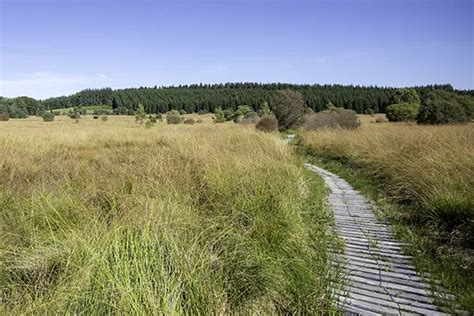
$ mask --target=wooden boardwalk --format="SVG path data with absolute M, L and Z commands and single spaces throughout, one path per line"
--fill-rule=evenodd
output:
M 336 260 L 335 264 L 342 266 L 344 275 L 346 279 L 342 288 L 334 291 L 334 296 L 340 309 L 346 312 L 364 315 L 377 315 L 382 314 L 405 315 L 417 314 L 436 315 L 448 315 L 439 311 L 431 296 L 430 286 L 421 280 L 411 262 L 411 257 L 401 253 L 403 244 L 394 238 L 389 225 L 380 222 L 375 218 L 370 203 L 357 191 L 352 188 L 347 182 L 336 175 L 310 164 L 305 164 L 306 168 L 317 173 L 322 176 L 331 192 L 329 196 L 329 202 L 335 217 L 336 228 L 338 235 L 345 241 L 344 254 L 335 253 Z

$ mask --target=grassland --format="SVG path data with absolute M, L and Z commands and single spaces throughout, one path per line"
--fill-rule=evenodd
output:
M 150 314 L 157 313 L 184 314 L 284 314 L 317 314 L 331 309 L 327 287 L 331 277 L 326 260 L 328 244 L 334 240 L 327 229 L 332 220 L 323 206 L 324 191 L 321 180 L 304 172 L 288 147 L 282 143 L 278 135 L 258 133 L 252 128 L 230 123 L 213 125 L 206 120 L 203 124 L 171 126 L 161 122 L 149 130 L 135 123 L 133 118 L 113 116 L 106 123 L 84 116 L 78 124 L 66 117 L 57 117 L 54 122 L 45 123 L 39 118 L 1 122 L 0 130 L 0 313 L 11 314 L 77 313 L 88 314 Z
M 315 158 L 321 164 L 351 181 L 357 188 L 369 194 L 377 195 L 381 206 L 381 216 L 385 217 L 395 224 L 400 236 L 413 244 L 412 248 L 406 250 L 415 256 L 417 265 L 420 270 L 431 273 L 446 288 L 457 295 L 458 302 L 467 310 L 474 310 L 474 128 L 473 124 L 445 126 L 421 126 L 413 124 L 370 124 L 370 117 L 362 117 L 362 127 L 356 131 L 338 130 L 328 130 L 305 133 L 301 139 L 301 145 L 305 152 Z
M 112 106 L 98 105 L 94 106 L 83 106 L 82 109 L 86 111 L 87 114 L 91 114 L 95 112 L 96 111 L 112 111 Z M 58 112 L 61 114 L 67 114 L 75 109 L 72 107 L 68 107 L 70 108 L 61 108 L 53 110 L 54 112 Z

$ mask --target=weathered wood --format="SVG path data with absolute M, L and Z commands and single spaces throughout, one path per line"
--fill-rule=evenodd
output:
M 373 204 L 350 186 L 347 182 L 336 175 L 310 164 L 306 164 L 305 167 L 321 175 L 331 192 L 328 198 L 329 205 L 335 217 L 336 231 L 345 242 L 344 254 L 333 251 L 332 265 L 341 267 L 344 275 L 341 277 L 342 287 L 333 291 L 334 298 L 341 309 L 346 312 L 367 315 L 389 314 L 402 315 L 420 314 L 439 315 L 446 315 L 433 303 L 431 286 L 422 280 L 411 263 L 412 258 L 401 251 L 406 244 L 397 241 L 389 224 L 377 220 L 373 212 Z

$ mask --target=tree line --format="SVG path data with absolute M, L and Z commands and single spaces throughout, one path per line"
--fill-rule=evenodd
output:
M 358 113 L 385 113 L 388 106 L 392 104 L 398 88 L 371 86 L 336 85 L 301 85 L 281 83 L 264 84 L 258 83 L 226 83 L 224 84 L 199 84 L 172 86 L 131 88 L 114 90 L 110 88 L 96 89 L 87 89 L 71 95 L 38 100 L 26 97 L 22 97 L 10 99 L 0 97 L 0 111 L 8 111 L 11 117 L 21 117 L 25 115 L 37 115 L 45 111 L 71 107 L 78 108 L 83 106 L 98 105 L 112 106 L 115 114 L 133 114 L 138 108 L 139 103 L 143 105 L 147 113 L 165 113 L 171 110 L 184 111 L 188 113 L 199 112 L 214 112 L 216 108 L 236 110 L 239 106 L 246 105 L 257 111 L 264 103 L 269 101 L 276 91 L 289 89 L 299 92 L 303 95 L 306 104 L 314 111 L 320 111 L 326 109 L 328 104 L 333 104 L 338 107 L 353 110 Z M 413 87 L 421 97 L 434 90 L 443 90 L 457 93 L 450 84 Z M 472 94 L 469 90 L 459 93 Z

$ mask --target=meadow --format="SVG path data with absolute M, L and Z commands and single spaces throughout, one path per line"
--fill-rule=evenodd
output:
M 350 181 L 355 187 L 376 199 L 377 193 L 381 202 L 381 216 L 393 223 L 398 230 L 400 237 L 412 243 L 413 247 L 407 250 L 414 256 L 420 270 L 430 273 L 452 292 L 456 293 L 460 304 L 468 310 L 474 310 L 474 193 L 474 127 L 472 123 L 456 125 L 432 126 L 409 123 L 392 123 L 374 124 L 375 117 L 367 115 L 361 117 L 362 127 L 356 130 L 323 130 L 303 133 L 299 141 L 304 153 L 316 159 L 319 164 L 335 172 Z
M 323 205 L 325 190 L 321 180 L 303 170 L 299 161 L 278 134 L 256 132 L 252 126 L 231 123 L 213 124 L 208 116 L 201 125 L 168 125 L 162 122 L 149 129 L 135 122 L 133 117 L 112 116 L 106 123 L 85 115 L 78 123 L 64 116 L 48 123 L 34 117 L 24 120 L 11 120 L 0 125 L 0 312 L 8 314 L 80 313 L 87 314 L 133 313 L 210 314 L 318 314 L 332 309 L 327 283 L 334 277 L 327 267 L 328 245 L 335 241 L 331 231 L 332 219 Z

